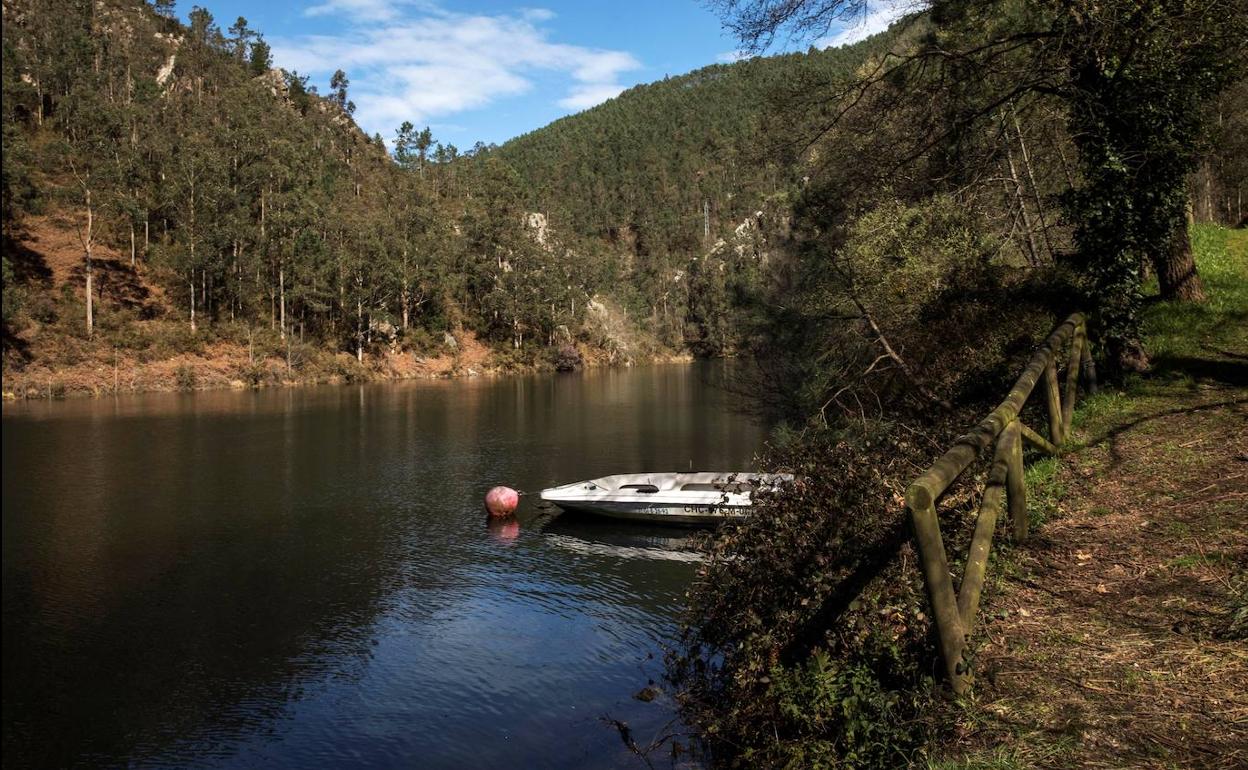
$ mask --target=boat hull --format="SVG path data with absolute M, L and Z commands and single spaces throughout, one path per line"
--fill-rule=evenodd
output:
M 694 526 L 716 525 L 725 520 L 741 518 L 748 514 L 751 506 L 711 505 L 691 505 L 658 502 L 648 503 L 628 503 L 601 501 L 584 502 L 556 501 L 555 505 L 566 511 L 589 514 L 621 520 Z
M 761 489 L 775 489 L 778 485 L 793 480 L 790 475 L 735 472 L 679 472 L 619 474 L 542 490 L 541 499 L 562 509 L 626 521 L 697 526 L 717 524 L 725 520 L 741 518 L 749 513 L 753 493 Z

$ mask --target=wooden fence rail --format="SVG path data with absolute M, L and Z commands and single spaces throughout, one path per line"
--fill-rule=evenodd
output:
M 975 622 L 994 531 L 1000 514 L 1008 507 L 1014 540 L 1020 542 L 1027 537 L 1028 525 L 1023 468 L 1023 441 L 1048 454 L 1057 454 L 1069 434 L 1081 365 L 1086 377 L 1086 391 L 1096 392 L 1096 378 L 1083 315 L 1076 312 L 1056 328 L 1034 355 L 1005 400 L 983 420 L 960 439 L 908 488 L 906 496 L 946 673 L 955 692 L 964 693 L 973 680 L 965 655 Z M 995 441 L 994 453 L 959 589 L 955 592 L 939 524 L 937 504 L 950 485 Z M 1044 381 L 1048 418 L 1048 439 L 1020 421 L 1021 411 L 1042 377 Z M 1068 345 L 1064 394 L 1058 376 L 1059 354 Z

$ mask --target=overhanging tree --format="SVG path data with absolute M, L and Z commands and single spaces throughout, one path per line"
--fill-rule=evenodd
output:
M 963 132 L 1027 98 L 1056 98 L 1065 108 L 1082 178 L 1066 196 L 1066 214 L 1075 228 L 1076 262 L 1098 320 L 1110 363 L 1125 368 L 1146 368 L 1147 358 L 1139 344 L 1139 314 L 1144 264 L 1156 271 L 1163 299 L 1200 300 L 1204 294 L 1187 240 L 1187 178 L 1196 168 L 1209 102 L 1240 75 L 1248 59 L 1248 2 L 1244 0 L 1084 0 L 1023 3 L 1012 0 L 935 0 L 926 4 L 934 32 L 918 38 L 914 47 L 864 76 L 858 94 L 877 82 L 902 80 L 914 72 L 945 68 L 961 75 L 951 89 L 967 99 L 950 125 Z M 716 4 L 728 26 L 748 46 L 758 51 L 782 36 L 813 38 L 825 34 L 833 24 L 858 19 L 874 5 L 864 0 L 719 0 Z M 833 110 L 834 121 L 845 113 Z

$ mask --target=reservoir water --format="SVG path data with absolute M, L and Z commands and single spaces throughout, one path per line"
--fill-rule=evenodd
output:
M 672 639 L 698 559 L 682 531 L 613 524 L 539 511 L 534 494 L 522 501 L 518 526 L 487 528 L 481 500 L 488 487 L 501 482 L 530 493 L 558 483 L 624 471 L 749 468 L 762 439 L 762 428 L 726 407 L 719 364 L 594 371 L 585 374 L 245 392 L 215 392 L 5 404 L 3 423 L 3 757 L 5 766 L 550 768 L 642 767 L 606 720 L 626 722 L 638 744 L 674 730 L 674 706 L 665 694 L 646 704 L 633 696 L 652 679 L 661 682 L 663 645 Z

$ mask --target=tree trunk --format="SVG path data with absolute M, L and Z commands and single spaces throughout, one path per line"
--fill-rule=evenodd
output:
M 86 235 L 84 239 L 85 255 L 86 301 L 86 326 L 88 339 L 93 335 L 93 264 L 92 256 L 93 238 L 93 210 L 90 190 L 87 188 L 86 195 L 87 222 L 86 229 Z
M 279 326 L 281 339 L 285 340 L 286 336 L 285 323 L 285 313 L 286 307 L 285 303 L 284 280 L 284 264 L 279 266 L 280 305 L 280 319 Z
M 239 264 L 239 247 L 238 238 L 232 239 L 232 246 L 233 266 L 237 283 L 235 296 L 231 298 L 230 307 L 230 313 L 231 321 L 235 321 L 235 307 L 237 304 L 238 312 L 241 313 L 241 300 L 242 296 L 241 277 L 241 272 Z
M 1011 180 L 1014 186 L 1013 191 L 1021 213 L 1026 238 L 1024 244 L 1027 248 L 1028 263 L 1035 268 L 1040 262 L 1031 219 L 1025 198 L 1023 185 L 1017 172 L 1012 150 L 1007 143 L 1006 156 Z
M 92 261 L 89 250 L 86 260 L 86 325 L 88 339 L 93 335 L 93 272 Z
M 1027 148 L 1021 126 L 1015 112 L 1014 117 L 1014 124 L 1019 141 L 1022 160 L 1030 184 L 1037 208 L 1037 216 L 1039 220 L 1041 233 L 1044 239 L 1050 262 L 1054 260 L 1054 250 L 1048 232 L 1048 228 L 1044 212 L 1044 205 L 1033 171 L 1030 155 Z
M 408 274 L 408 253 L 407 246 L 404 245 L 402 253 L 403 276 L 402 283 L 401 303 L 402 307 L 402 327 L 405 332 L 409 327 L 409 301 Z
M 1189 234 L 1190 208 L 1188 216 L 1180 220 L 1171 237 L 1169 243 L 1152 252 L 1153 266 L 1158 278 L 1161 299 L 1200 302 L 1207 298 L 1194 261 Z

